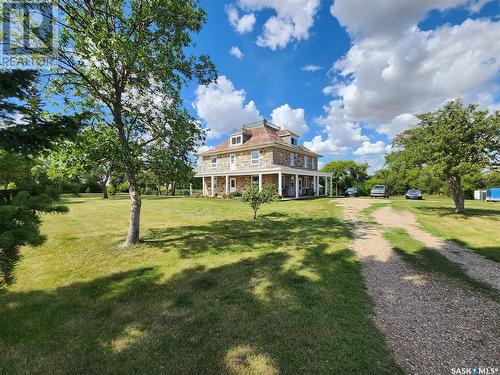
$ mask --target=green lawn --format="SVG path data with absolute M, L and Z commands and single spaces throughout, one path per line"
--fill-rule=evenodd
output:
M 500 263 L 500 203 L 469 200 L 465 201 L 466 214 L 462 215 L 454 213 L 454 207 L 451 198 L 432 196 L 428 196 L 422 201 L 411 201 L 398 198 L 391 198 L 393 202 L 392 206 L 397 209 L 408 209 L 415 213 L 418 221 L 426 231 L 445 239 L 454 241 L 478 252 L 482 254 L 486 257 Z
M 104 200 L 94 197 L 69 199 L 70 214 L 45 216 L 43 227 L 49 241 L 39 248 L 25 248 L 16 272 L 17 282 L 0 296 L 0 374 L 22 374 L 134 373 L 141 374 L 261 374 L 402 373 L 392 359 L 381 335 L 370 319 L 372 305 L 363 285 L 358 262 L 347 248 L 350 235 L 348 227 L 340 218 L 339 208 L 324 199 L 277 202 L 262 209 L 256 222 L 251 221 L 251 210 L 238 201 L 179 198 L 143 200 L 142 244 L 127 250 L 117 249 L 126 232 L 129 206 L 126 199 Z

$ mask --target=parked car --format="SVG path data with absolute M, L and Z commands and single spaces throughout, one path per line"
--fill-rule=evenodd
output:
M 344 196 L 347 197 L 353 196 L 357 197 L 359 196 L 357 188 L 353 187 L 350 188 L 349 188 L 344 192 Z
M 389 194 L 387 189 L 385 185 L 375 185 L 371 188 L 370 193 L 370 197 L 382 197 L 389 198 Z
M 418 189 L 410 189 L 406 192 L 405 197 L 407 199 L 419 200 L 423 199 L 423 196 L 420 190 Z

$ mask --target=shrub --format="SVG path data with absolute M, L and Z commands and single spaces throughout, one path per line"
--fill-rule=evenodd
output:
M 269 203 L 276 199 L 274 197 L 275 188 L 271 186 L 267 186 L 263 187 L 261 191 L 259 191 L 259 186 L 251 185 L 245 192 L 242 197 L 242 201 L 248 204 L 252 208 L 253 212 L 253 219 L 256 220 L 257 212 L 261 205 L 264 204 Z
M 232 199 L 239 198 L 242 196 L 241 192 L 237 191 L 233 192 L 231 192 L 228 194 L 228 198 Z

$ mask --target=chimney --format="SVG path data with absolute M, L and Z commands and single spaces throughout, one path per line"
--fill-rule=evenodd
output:
M 267 126 L 267 119 L 264 118 L 263 121 L 263 125 L 266 126 Z

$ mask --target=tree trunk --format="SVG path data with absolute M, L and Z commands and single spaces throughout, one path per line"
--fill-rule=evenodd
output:
M 107 185 L 108 179 L 109 181 L 110 174 L 107 170 L 103 179 L 102 182 L 102 183 L 103 199 L 108 199 Z
M 125 240 L 124 246 L 127 246 L 137 244 L 139 241 L 140 217 L 141 207 L 141 199 L 138 186 L 133 173 L 128 173 L 129 190 L 129 194 L 131 202 L 129 227 L 126 242 Z
M 253 219 L 256 220 L 257 214 L 257 210 L 254 210 L 254 212 Z
M 119 96 L 115 104 L 113 112 L 115 123 L 118 133 L 119 140 L 122 148 L 122 156 L 125 160 L 125 174 L 126 174 L 129 186 L 129 194 L 131 203 L 129 227 L 127 237 L 122 247 L 125 247 L 139 243 L 140 218 L 141 204 L 141 199 L 139 187 L 136 179 L 134 165 L 134 161 L 131 160 L 133 153 L 129 146 L 128 139 L 124 129 L 124 125 L 122 117 L 121 96 Z
M 465 194 L 464 193 L 461 186 L 461 181 L 459 177 L 448 177 L 448 181 L 450 189 L 455 206 L 455 212 L 458 213 L 462 214 L 465 212 L 464 207 Z

